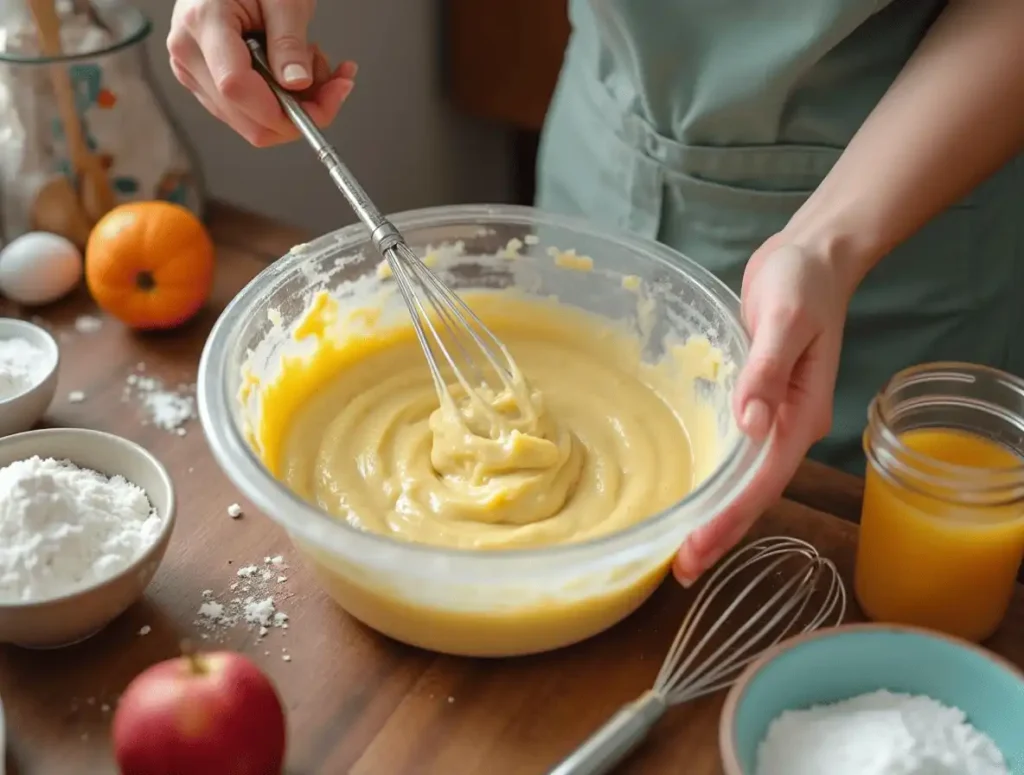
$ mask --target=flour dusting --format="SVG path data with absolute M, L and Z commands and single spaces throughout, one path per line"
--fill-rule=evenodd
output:
M 92 334 L 97 332 L 102 328 L 103 322 L 101 318 L 93 315 L 79 315 L 74 322 L 74 327 L 77 333 L 82 334 Z
M 242 566 L 235 571 L 235 579 L 223 593 L 217 594 L 209 589 L 203 591 L 194 624 L 204 631 L 201 636 L 204 640 L 220 641 L 231 631 L 237 627 L 244 627 L 256 633 L 257 640 L 262 640 L 274 629 L 284 631 L 289 628 L 289 615 L 281 609 L 282 603 L 292 595 L 283 585 L 288 579 L 283 573 L 288 567 L 283 556 L 266 556 L 262 561 Z
M 145 414 L 145 422 L 167 431 L 183 437 L 186 433 L 186 425 L 197 418 L 195 394 L 195 384 L 180 384 L 174 389 L 168 388 L 162 380 L 145 374 L 145 363 L 139 363 L 134 372 L 127 376 L 121 400 L 127 401 L 133 398 L 139 403 Z

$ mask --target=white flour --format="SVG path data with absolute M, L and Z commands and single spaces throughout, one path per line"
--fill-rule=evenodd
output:
M 119 476 L 109 478 L 92 470 L 82 469 L 67 461 L 32 457 L 0 468 L 0 602 L 27 602 L 55 597 L 114 576 L 128 566 L 156 541 L 163 524 L 143 490 Z
M 256 632 L 257 640 L 262 640 L 273 629 L 287 630 L 289 626 L 289 616 L 279 608 L 282 601 L 293 596 L 282 587 L 288 579 L 285 573 L 288 567 L 283 556 L 267 556 L 260 562 L 242 566 L 235 571 L 235 580 L 231 583 L 228 591 L 216 596 L 212 590 L 204 590 L 194 624 L 205 631 L 200 637 L 205 640 L 212 638 L 220 642 L 228 632 L 240 625 Z
M 841 702 L 798 711 L 786 711 L 773 721 L 758 750 L 757 775 L 928 775 L 1010 775 L 1002 755 L 992 740 L 969 724 L 963 712 L 926 697 L 878 691 Z
M 176 390 L 167 389 L 160 379 L 145 375 L 145 363 L 139 363 L 134 372 L 127 377 L 122 397 L 125 402 L 134 395 L 146 414 L 145 422 L 180 436 L 186 435 L 186 425 L 196 417 L 195 385 L 179 385 Z
M 0 400 L 8 399 L 20 394 L 33 387 L 43 376 L 42 372 L 46 366 L 46 352 L 23 338 L 11 338 L 9 339 L 0 339 Z
M 76 319 L 74 323 L 75 330 L 81 334 L 90 334 L 98 332 L 102 328 L 103 322 L 101 318 L 91 315 L 79 315 Z

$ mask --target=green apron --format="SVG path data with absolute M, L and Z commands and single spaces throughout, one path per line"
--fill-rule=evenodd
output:
M 546 210 L 585 216 L 596 223 L 662 241 L 711 270 L 738 293 L 746 260 L 765 239 L 780 230 L 823 178 L 916 47 L 945 3 L 927 0 L 569 0 L 573 32 L 542 139 L 538 171 L 538 205 Z M 1024 160 L 1018 158 L 886 257 L 862 284 L 851 303 L 837 387 L 832 433 L 812 450 L 812 456 L 856 473 L 864 470 L 861 436 L 870 400 L 890 375 L 911 364 L 937 360 L 962 360 L 986 364 L 1024 375 Z

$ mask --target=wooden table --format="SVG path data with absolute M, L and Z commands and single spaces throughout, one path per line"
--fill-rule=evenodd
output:
M 557 653 L 506 661 L 458 659 L 427 653 L 389 641 L 350 619 L 325 597 L 302 566 L 290 567 L 281 606 L 292 617 L 289 630 L 274 630 L 261 642 L 243 626 L 227 632 L 224 645 L 255 657 L 278 684 L 287 705 L 290 726 L 289 775 L 352 773 L 395 775 L 407 773 L 530 775 L 545 772 L 618 708 L 650 685 L 692 595 L 669 581 L 639 612 L 607 633 Z M 96 334 L 75 334 L 74 317 L 94 310 L 84 296 L 44 311 L 41 318 L 62 337 L 64 359 L 58 396 L 49 414 L 49 424 L 99 428 L 133 438 L 158 454 L 172 473 L 180 495 L 179 521 L 168 555 L 145 599 L 89 642 L 52 653 L 0 647 L 0 690 L 6 709 L 10 736 L 9 773 L 20 775 L 98 775 L 114 772 L 108 739 L 111 706 L 132 677 L 151 663 L 175 655 L 181 638 L 200 634 L 194 624 L 203 589 L 223 592 L 235 580 L 238 566 L 277 554 L 292 557 L 284 532 L 244 501 L 213 462 L 197 422 L 181 437 L 141 423 L 134 403 L 121 402 L 125 377 L 144 361 L 147 373 L 173 383 L 194 381 L 198 356 L 217 311 L 255 274 L 302 238 L 301 234 L 219 206 L 210 222 L 219 247 L 219 270 L 213 301 L 198 321 L 173 334 L 137 337 L 109 319 Z M 811 505 L 785 500 L 766 514 L 757 531 L 808 538 L 850 578 L 857 526 L 823 512 L 856 517 L 860 494 L 859 480 L 810 463 L 796 477 L 788 495 Z M 672 710 L 641 751 L 621 770 L 630 773 L 718 774 L 717 727 L 721 695 Z M 1024 666 L 1024 590 L 1019 590 L 1005 624 L 989 647 Z M 241 502 L 245 516 L 233 521 L 225 511 L 232 502 Z M 82 403 L 68 403 L 67 394 L 76 389 L 87 393 Z

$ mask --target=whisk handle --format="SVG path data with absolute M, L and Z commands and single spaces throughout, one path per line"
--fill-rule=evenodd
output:
M 243 36 L 250 51 L 255 69 L 265 80 L 276 97 L 285 113 L 311 146 L 362 223 L 370 230 L 373 243 L 382 254 L 388 249 L 403 241 L 399 232 L 383 215 L 374 204 L 314 122 L 291 93 L 280 85 L 273 74 L 266 52 L 266 37 L 264 33 L 252 32 Z
M 599 729 L 574 752 L 551 771 L 547 775 L 606 775 L 642 742 L 650 730 L 665 712 L 667 706 L 664 696 L 650 690 L 635 701 L 624 707 Z

